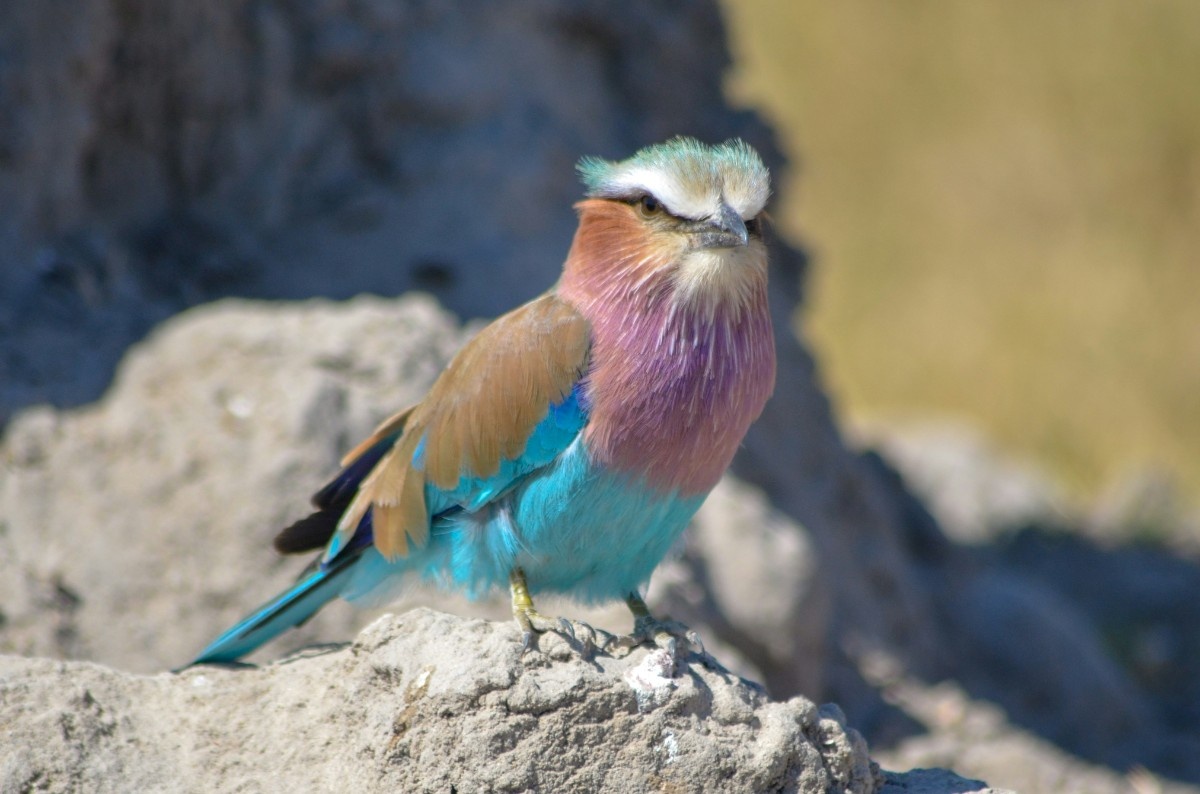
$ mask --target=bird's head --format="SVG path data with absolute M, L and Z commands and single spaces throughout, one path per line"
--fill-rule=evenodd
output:
M 712 310 L 722 304 L 737 310 L 766 284 L 766 251 L 762 238 L 763 209 L 770 194 L 769 173 L 754 149 L 737 139 L 711 147 L 692 138 L 680 137 L 642 149 L 626 160 L 615 162 L 585 157 L 578 166 L 589 197 L 577 205 L 581 223 L 564 272 L 564 287 L 602 300 L 639 289 L 666 292 L 678 302 Z

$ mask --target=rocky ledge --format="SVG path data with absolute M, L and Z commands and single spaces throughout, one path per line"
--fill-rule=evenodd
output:
M 264 667 L 198 667 L 176 674 L 136 675 L 89 663 L 0 656 L 0 789 L 7 791 L 428 791 L 432 792 L 555 791 L 981 792 L 991 789 L 940 770 L 891 775 L 870 761 L 865 743 L 834 706 L 820 707 L 800 697 L 775 703 L 757 686 L 694 654 L 679 666 L 662 650 L 642 647 L 622 658 L 599 653 L 589 660 L 556 635 L 542 636 L 539 650 L 522 656 L 515 626 L 418 609 L 401 616 L 385 615 L 363 631 L 351 645 L 311 649 Z

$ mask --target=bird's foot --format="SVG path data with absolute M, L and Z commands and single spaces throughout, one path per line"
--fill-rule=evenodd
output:
M 658 619 L 653 616 L 643 600 L 636 594 L 631 594 L 626 601 L 635 619 L 633 631 L 629 634 L 616 639 L 613 649 L 627 654 L 643 644 L 652 644 L 666 651 L 679 663 L 690 651 L 706 657 L 707 653 L 698 633 L 682 623 L 669 619 Z
M 636 619 L 632 633 L 616 638 L 613 648 L 627 653 L 642 645 L 651 644 L 668 651 L 675 658 L 680 658 L 680 653 L 694 652 L 702 656 L 706 655 L 706 650 L 698 633 L 680 622 L 668 619 L 662 620 L 650 617 Z
M 586 623 L 565 618 L 544 616 L 534 608 L 522 571 L 516 568 L 510 575 L 513 615 L 522 631 L 522 657 L 536 645 L 536 635 L 547 632 L 553 632 L 561 635 L 573 645 L 577 645 L 584 658 L 590 658 L 596 650 L 608 648 L 616 640 L 613 636 Z
M 596 652 L 609 648 L 617 640 L 614 636 L 583 621 L 569 619 L 564 617 L 548 617 L 531 610 L 516 615 L 516 619 L 522 630 L 522 656 L 534 647 L 536 635 L 548 632 L 552 632 L 562 636 L 571 646 L 576 646 L 584 659 L 591 659 Z

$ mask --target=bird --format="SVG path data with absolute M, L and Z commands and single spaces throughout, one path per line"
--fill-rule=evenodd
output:
M 525 653 L 540 633 L 572 625 L 537 612 L 532 597 L 554 592 L 588 605 L 624 599 L 634 618 L 633 645 L 676 634 L 671 623 L 653 616 L 640 593 L 725 470 L 775 387 L 775 348 L 767 298 L 767 247 L 763 239 L 771 177 L 757 152 L 740 138 L 713 145 L 678 137 L 644 147 L 623 161 L 584 156 L 577 165 L 585 195 L 575 206 L 579 222 L 558 281 L 543 294 L 488 324 L 455 355 L 421 401 L 387 419 L 343 458 L 339 472 L 313 497 L 314 512 L 277 533 L 273 545 L 281 554 L 319 552 L 293 585 L 215 639 L 194 658 L 193 664 L 233 663 L 291 627 L 302 624 L 333 598 L 374 606 L 398 596 L 405 583 L 421 579 L 477 597 L 508 587 Z

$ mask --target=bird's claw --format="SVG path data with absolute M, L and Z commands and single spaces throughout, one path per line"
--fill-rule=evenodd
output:
M 594 628 L 585 622 L 568 619 L 564 617 L 553 618 L 542 615 L 531 608 L 515 611 L 514 615 L 522 631 L 522 657 L 536 647 L 536 636 L 548 632 L 557 633 L 571 645 L 578 647 L 582 656 L 589 658 L 598 650 L 606 650 L 616 638 L 606 632 Z
M 673 659 L 681 660 L 681 644 L 684 655 L 694 652 L 703 657 L 707 656 L 707 652 L 697 632 L 674 620 L 659 620 L 647 614 L 637 618 L 632 632 L 617 639 L 614 647 L 625 655 L 644 644 L 652 644 L 661 649 L 666 650 Z
M 561 628 L 560 619 L 549 618 L 538 613 L 531 604 L 527 607 L 514 609 L 514 617 L 522 631 L 522 646 L 521 653 L 522 657 L 535 647 L 537 635 L 548 631 L 552 631 Z
M 580 653 L 585 659 L 589 659 L 598 651 L 605 651 L 616 638 L 607 632 L 595 628 L 583 621 L 571 621 L 561 617 L 560 621 L 566 626 L 566 633 L 570 636 L 572 643 L 579 646 Z

